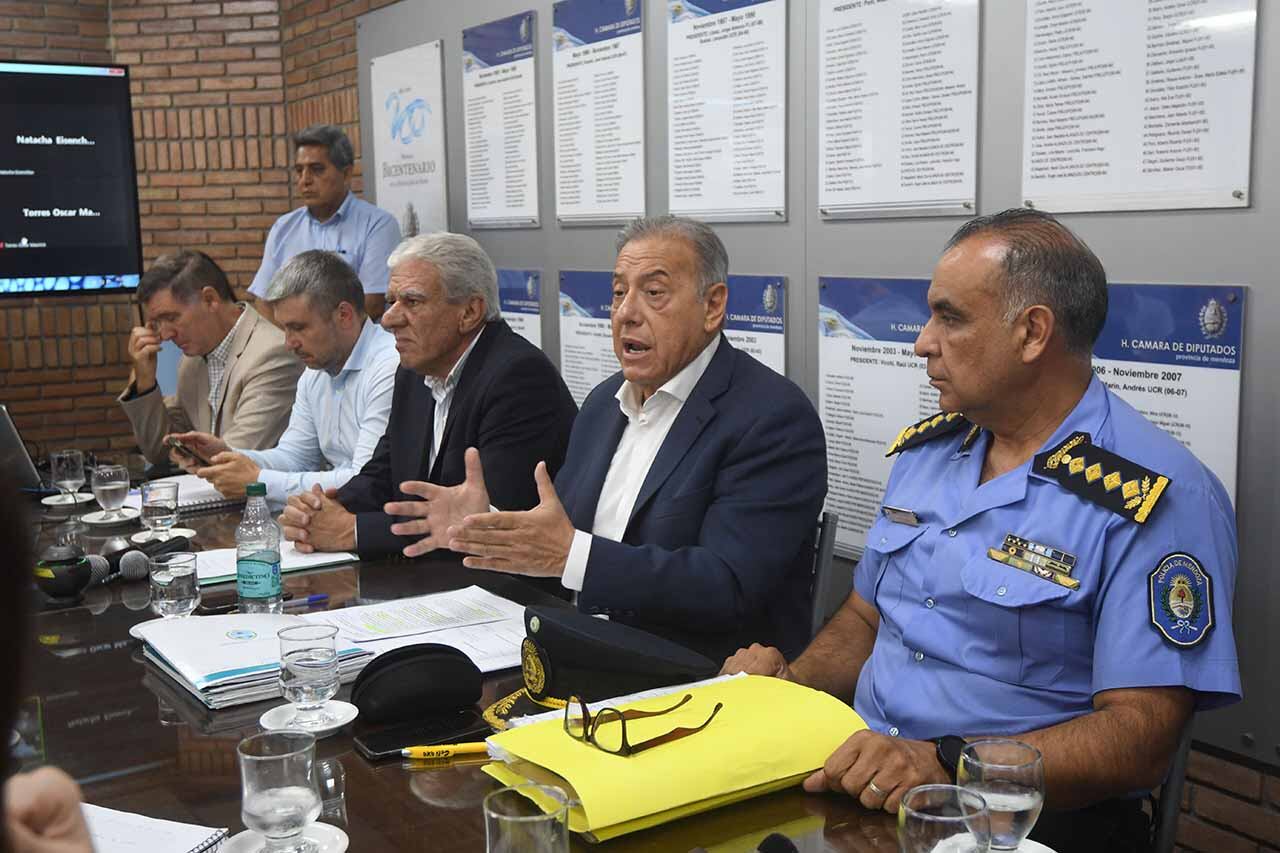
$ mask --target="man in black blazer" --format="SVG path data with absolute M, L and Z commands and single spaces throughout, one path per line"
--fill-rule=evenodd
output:
M 495 269 L 479 244 L 464 235 L 437 233 L 407 239 L 391 254 L 390 304 L 380 323 L 395 335 L 400 358 L 387 428 L 368 464 L 341 489 L 327 493 L 316 490 L 291 497 L 281 519 L 286 537 L 301 551 L 354 550 L 366 557 L 402 552 L 412 557 L 426 549 L 413 548 L 421 536 L 398 536 L 384 505 L 416 496 L 401 488 L 408 481 L 454 486 L 465 481 L 464 450 L 476 447 L 483 456 L 483 474 L 493 506 L 503 509 L 528 509 L 539 502 L 532 472 L 540 461 L 555 471 L 562 464 L 577 407 L 558 372 L 541 351 L 509 328 L 499 315 Z

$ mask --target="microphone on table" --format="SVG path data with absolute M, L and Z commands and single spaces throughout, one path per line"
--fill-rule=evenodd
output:
M 90 577 L 89 586 L 120 580 L 128 582 L 146 579 L 149 575 L 149 560 L 157 555 L 187 551 L 190 545 L 190 538 L 180 536 L 162 541 L 151 541 L 137 548 L 130 548 L 104 555 L 89 555 L 85 558 L 90 562 Z

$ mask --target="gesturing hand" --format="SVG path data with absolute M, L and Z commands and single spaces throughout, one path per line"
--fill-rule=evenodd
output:
M 496 512 L 470 515 L 447 530 L 448 547 L 452 550 L 470 555 L 462 563 L 467 567 L 526 575 L 562 577 L 574 535 L 574 528 L 558 497 L 544 462 L 539 462 L 534 471 L 540 502 L 534 509 L 522 512 Z
M 452 526 L 460 524 L 467 515 L 487 512 L 490 505 L 478 449 L 471 447 L 464 454 L 465 481 L 457 486 L 445 487 L 421 481 L 407 481 L 400 484 L 400 491 L 423 498 L 419 500 L 387 502 L 383 509 L 388 515 L 416 519 L 393 524 L 390 529 L 393 534 L 403 536 L 419 536 L 424 537 L 402 549 L 406 557 L 416 557 L 447 545 L 446 531 Z

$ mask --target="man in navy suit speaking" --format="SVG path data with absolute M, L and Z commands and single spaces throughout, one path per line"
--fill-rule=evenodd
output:
M 721 333 L 726 314 L 728 257 L 713 229 L 684 217 L 660 216 L 631 222 L 619 235 L 612 294 L 612 336 L 621 370 L 590 392 L 573 426 L 565 461 L 553 484 L 543 464 L 534 471 L 540 503 L 527 512 L 492 511 L 477 450 L 467 450 L 467 479 L 454 488 L 407 482 L 402 489 L 426 500 L 387 504 L 389 515 L 417 517 L 394 526 L 395 534 L 425 536 L 405 553 L 421 553 L 442 546 L 465 554 L 468 567 L 555 578 L 576 595 L 579 608 L 658 633 L 712 656 L 767 635 L 782 647 L 799 650 L 808 640 L 812 542 L 826 490 L 825 438 L 815 407 L 795 384 L 731 345 Z

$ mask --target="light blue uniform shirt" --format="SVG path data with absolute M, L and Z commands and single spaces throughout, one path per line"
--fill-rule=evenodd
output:
M 298 382 L 294 406 L 288 427 L 275 448 L 263 451 L 239 450 L 263 469 L 259 479 L 267 485 L 268 502 L 282 505 L 288 497 L 318 484 L 324 489 L 341 487 L 362 468 L 371 457 L 386 428 L 392 402 L 395 373 L 399 363 L 394 337 L 367 318 L 354 348 L 337 376 L 315 369 L 306 369 Z
M 250 294 L 265 299 L 272 278 L 278 269 L 296 255 L 306 250 L 319 249 L 337 253 L 356 271 L 366 294 L 383 294 L 387 291 L 389 279 L 388 257 L 401 240 L 399 225 L 391 214 L 348 193 L 338 210 L 325 222 L 319 223 L 304 206 L 283 215 L 272 226 L 266 241 L 262 263 L 249 289 Z
M 877 608 L 881 619 L 874 649 L 859 678 L 854 707 L 874 731 L 921 740 L 942 735 L 1003 735 L 1041 729 L 1092 711 L 1092 695 L 1107 689 L 1182 685 L 1196 691 L 1199 710 L 1234 702 L 1242 695 L 1231 618 L 1238 540 L 1231 501 L 1217 478 L 1184 447 L 1093 378 L 1080 402 L 1042 449 L 1051 450 L 1077 430 L 1090 434 L 1093 444 L 1169 478 L 1170 483 L 1144 525 L 1131 521 L 1032 470 L 1032 462 L 978 485 L 991 434 L 984 430 L 966 451 L 961 449 L 968 430 L 949 433 L 903 451 L 893 468 L 883 503 L 915 512 L 920 525 L 895 523 L 882 515 L 872 527 L 854 580 L 858 594 Z M 1147 579 L 1167 555 L 1181 551 L 1195 556 L 1212 580 L 1214 626 L 1200 643 L 1188 648 L 1174 647 L 1152 625 Z M 1001 547 L 1008 533 L 1076 556 L 1077 591 L 990 559 L 988 549 Z

